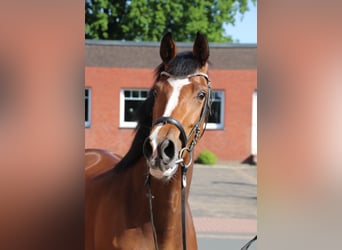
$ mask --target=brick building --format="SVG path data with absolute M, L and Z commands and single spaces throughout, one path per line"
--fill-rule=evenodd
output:
M 107 41 L 98 41 L 86 40 L 85 94 L 85 148 L 93 147 L 108 149 L 122 155 L 126 154 L 134 135 L 134 128 L 136 124 L 134 120 L 134 113 L 139 105 L 145 98 L 149 89 L 152 85 L 154 76 L 154 68 L 162 62 L 159 56 L 159 43 L 142 43 Z M 216 154 L 219 160 L 233 160 L 242 161 L 249 157 L 252 153 L 256 154 L 256 111 L 256 100 L 257 78 L 257 49 L 255 44 L 247 45 L 232 45 L 210 44 L 210 59 L 209 74 L 214 92 L 213 110 L 206 132 L 195 149 L 195 157 L 204 149 L 208 149 Z M 177 43 L 177 51 L 192 50 L 192 44 Z

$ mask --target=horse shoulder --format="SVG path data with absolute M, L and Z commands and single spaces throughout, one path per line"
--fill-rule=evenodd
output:
M 104 173 L 109 171 L 114 168 L 121 159 L 121 157 L 114 153 L 110 151 L 99 149 L 86 149 L 85 152 L 85 174 L 87 179 L 91 179 L 96 177 Z

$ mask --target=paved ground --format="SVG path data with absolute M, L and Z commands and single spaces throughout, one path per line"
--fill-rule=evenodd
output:
M 241 247 L 257 234 L 257 167 L 233 162 L 211 166 L 195 165 L 192 181 L 190 195 L 189 199 L 198 239 L 199 247 L 200 250 L 241 249 Z M 257 243 L 253 243 L 249 249 L 251 250 L 256 249 Z

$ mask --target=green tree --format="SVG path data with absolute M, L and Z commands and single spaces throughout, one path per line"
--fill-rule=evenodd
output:
M 194 39 L 198 30 L 205 34 L 210 42 L 227 42 L 232 41 L 232 37 L 226 34 L 223 27 L 224 24 L 235 24 L 235 15 L 239 12 L 243 15 L 248 9 L 248 0 L 148 0 L 86 0 L 85 9 L 85 35 L 87 39 L 133 40 L 136 41 L 159 41 L 162 35 L 169 31 L 171 31 L 176 41 L 190 41 Z M 250 0 L 255 4 L 256 0 Z

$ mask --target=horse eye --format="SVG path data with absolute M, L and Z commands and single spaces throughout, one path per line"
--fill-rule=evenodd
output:
M 198 98 L 199 100 L 203 100 L 205 98 L 206 94 L 204 91 L 200 91 L 198 94 Z

